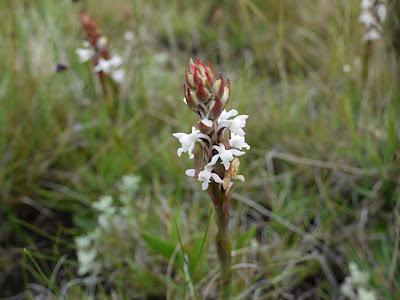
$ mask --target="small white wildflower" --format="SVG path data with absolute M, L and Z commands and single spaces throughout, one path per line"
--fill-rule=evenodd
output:
M 202 189 L 206 191 L 211 181 L 211 179 L 216 182 L 219 183 L 223 183 L 222 179 L 218 176 L 218 174 L 212 172 L 213 168 L 212 166 L 205 166 L 203 170 L 199 172 L 198 176 L 198 180 L 203 182 L 202 185 Z M 194 177 L 195 175 L 195 169 L 187 169 L 185 173 L 187 176 Z
M 84 63 L 90 60 L 91 60 L 95 53 L 92 49 L 81 48 L 77 48 L 75 51 L 79 59 L 80 63 Z
M 94 69 L 96 73 L 97 72 L 101 72 L 108 73 L 111 71 L 111 67 L 112 67 L 109 60 L 108 60 L 101 58 L 98 62 Z
M 124 79 L 125 75 L 125 71 L 122 69 L 118 69 L 116 70 L 115 70 L 111 72 L 111 76 L 114 81 L 118 83 L 122 83 Z
M 134 33 L 132 31 L 128 31 L 124 33 L 124 39 L 127 41 L 132 41 L 134 38 Z
M 78 275 L 83 275 L 92 271 L 95 267 L 95 261 L 97 254 L 97 253 L 96 249 L 78 249 L 77 253 L 77 257 L 79 264 Z
M 112 196 L 108 195 L 104 195 L 99 198 L 99 201 L 95 202 L 92 206 L 96 209 L 103 212 L 106 211 L 112 207 L 113 201 L 113 200 Z
M 76 237 L 75 240 L 75 244 L 76 244 L 78 248 L 88 248 L 93 240 L 91 235 L 81 235 L 83 236 Z
M 362 271 L 355 262 L 350 262 L 349 267 L 351 278 L 352 283 L 362 285 L 367 284 L 369 280 L 369 273 L 366 271 Z
M 98 49 L 102 49 L 106 47 L 108 42 L 107 38 L 104 36 L 103 36 L 99 38 L 97 42 L 97 47 Z
M 364 287 L 359 287 L 357 290 L 357 299 L 360 300 L 376 300 L 377 298 L 375 292 Z
M 230 146 L 237 149 L 242 150 L 240 149 L 244 148 L 248 150 L 250 149 L 250 145 L 248 145 L 245 141 L 245 140 L 244 136 L 232 133 L 229 142 Z
M 100 59 L 94 69 L 96 73 L 97 72 L 101 72 L 101 71 L 107 74 L 109 74 L 114 70 L 119 67 L 122 63 L 122 59 L 120 56 L 116 55 L 114 55 L 114 56 L 107 60 L 102 58 Z
M 345 296 L 346 296 L 351 299 L 355 299 L 356 298 L 356 294 L 353 290 L 353 287 L 351 283 L 349 281 L 348 283 L 347 277 L 345 283 L 342 284 L 340 288 L 341 293 Z
M 387 14 L 387 10 L 386 5 L 385 3 L 382 3 L 378 5 L 376 9 L 376 12 L 380 22 L 383 23 L 385 22 Z
M 362 13 L 359 18 L 359 21 L 365 25 L 366 27 L 370 27 L 376 25 L 377 25 L 375 18 L 370 11 L 366 11 Z
M 361 8 L 364 10 L 371 9 L 373 7 L 374 1 L 375 0 L 362 0 L 361 4 Z
M 237 150 L 238 149 L 229 149 L 228 151 L 222 143 L 217 146 L 215 145 L 211 148 L 218 151 L 218 153 L 214 155 L 208 165 L 209 166 L 214 166 L 216 162 L 217 162 L 219 158 L 224 166 L 225 170 L 228 170 L 230 166 L 230 162 L 234 159 L 235 156 L 240 156 L 245 154 L 245 152 Z
M 244 136 L 245 134 L 244 130 L 242 129 L 246 126 L 246 122 L 248 118 L 248 115 L 238 115 L 238 111 L 234 109 L 228 112 L 224 110 L 221 114 L 218 120 L 219 126 L 218 124 L 218 129 L 225 128 L 229 129 L 232 133 Z M 236 118 L 231 119 L 229 118 L 234 117 Z
M 367 32 L 364 36 L 364 39 L 367 41 L 375 41 L 380 39 L 381 37 L 381 35 L 379 31 L 374 28 L 373 28 Z
M 122 60 L 121 56 L 117 55 L 113 55 L 115 56 L 112 56 L 110 60 L 109 60 L 111 65 L 114 67 L 120 67 L 118 66 L 122 65 Z
M 351 70 L 351 66 L 349 64 L 345 64 L 344 66 L 343 64 L 343 72 L 345 73 L 349 73 Z
M 341 285 L 340 290 L 342 294 L 350 299 L 365 300 L 376 300 L 376 294 L 374 290 L 368 288 L 369 280 L 371 275 L 366 271 L 360 270 L 359 266 L 354 262 L 349 262 L 349 268 L 350 274 L 346 277 L 344 283 Z
M 140 181 L 140 179 L 138 176 L 130 174 L 131 175 L 124 175 L 121 180 L 120 184 L 120 188 L 123 193 L 136 191 L 137 188 Z
M 109 229 L 110 225 L 110 219 L 111 219 L 109 214 L 107 214 L 103 213 L 105 214 L 100 214 L 97 221 L 100 227 L 101 227 L 105 230 Z
M 197 129 L 194 127 L 192 127 L 192 132 L 188 134 L 184 133 L 174 133 L 173 136 L 179 140 L 179 141 L 182 145 L 182 147 L 177 150 L 178 157 L 182 155 L 182 153 L 187 152 L 191 160 L 194 156 L 193 152 L 195 145 L 195 143 L 198 141 L 202 138 L 209 140 L 209 138 L 207 135 L 203 134 Z

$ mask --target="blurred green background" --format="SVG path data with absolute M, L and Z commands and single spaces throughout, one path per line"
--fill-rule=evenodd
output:
M 346 299 L 340 289 L 349 274 L 349 263 L 354 261 L 369 278 L 363 285 L 380 299 L 398 299 L 400 292 L 399 244 L 400 234 L 399 115 L 398 2 L 388 2 L 388 15 L 382 38 L 369 45 L 368 76 L 363 79 L 366 45 L 363 40 L 364 28 L 359 21 L 360 1 L 234 0 L 230 1 L 154 0 L 58 0 L 0 0 L 0 298 L 29 299 L 215 299 L 218 267 L 213 239 L 216 230 L 212 215 L 211 202 L 198 183 L 184 175 L 193 162 L 176 156 L 177 141 L 171 136 L 173 132 L 189 132 L 197 117 L 182 103 L 184 74 L 190 57 L 198 57 L 210 62 L 231 81 L 232 95 L 228 106 L 250 116 L 246 132 L 251 149 L 241 160 L 241 172 L 247 181 L 238 185 L 232 200 L 231 229 L 233 244 L 234 289 L 232 299 Z M 89 64 L 80 64 L 75 52 L 85 39 L 78 16 L 81 11 L 89 12 L 109 40 L 111 52 L 122 56 L 126 77 L 121 87 L 116 122 L 111 122 L 107 112 L 107 104 Z M 113 202 L 104 212 L 92 205 L 105 195 L 112 195 Z M 77 259 L 77 247 L 87 247 L 88 242 L 94 250 L 88 255 Z M 85 258 L 93 269 L 89 272 L 78 272 Z M 57 63 L 67 66 L 66 71 L 56 72 Z M 123 39 L 126 32 L 133 32 L 133 40 Z M 99 225 L 101 217 L 109 222 L 105 228 Z

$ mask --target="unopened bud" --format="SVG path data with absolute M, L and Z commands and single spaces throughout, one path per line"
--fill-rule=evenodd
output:
M 221 79 L 219 79 L 215 81 L 212 87 L 212 91 L 215 95 L 216 94 L 219 92 L 221 85 L 222 82 Z
M 103 36 L 99 38 L 97 42 L 97 48 L 101 50 L 102 49 L 106 48 L 107 46 L 108 41 L 106 37 Z
M 213 121 L 206 118 L 203 118 L 198 124 L 198 128 L 201 132 L 205 134 L 209 134 L 213 129 Z
M 213 120 L 218 119 L 218 118 L 222 112 L 224 108 L 224 107 L 221 101 L 219 100 L 213 100 L 213 101 L 210 106 L 209 115 L 209 119 Z
M 208 102 L 210 94 L 208 90 L 201 84 L 198 84 L 196 90 L 196 95 L 200 101 L 204 102 L 204 103 Z
M 186 84 L 191 88 L 195 88 L 195 84 L 194 81 L 192 73 L 191 75 L 187 70 L 185 75 L 186 77 Z

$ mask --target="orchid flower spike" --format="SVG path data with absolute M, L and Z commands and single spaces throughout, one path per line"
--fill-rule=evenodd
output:
M 108 45 L 108 40 L 104 35 L 103 37 L 95 21 L 86 13 L 81 13 L 80 17 L 83 28 L 86 34 L 86 42 L 83 48 L 79 48 L 75 50 L 80 62 L 85 63 L 92 60 L 93 69 L 97 74 L 102 85 L 104 81 L 103 78 L 107 76 L 116 83 L 123 83 L 125 72 L 121 66 L 123 62 L 121 57 L 117 55 L 111 55 Z
M 249 150 L 250 146 L 246 143 L 244 130 L 248 117 L 247 115 L 239 115 L 238 111 L 234 109 L 228 111 L 224 110 L 231 94 L 231 88 L 229 80 L 224 79 L 222 75 L 218 75 L 210 64 L 206 64 L 199 59 L 193 61 L 191 58 L 185 77 L 183 102 L 201 118 L 193 128 L 191 133 L 176 133 L 172 135 L 180 141 L 181 147 L 176 151 L 179 157 L 186 151 L 190 158 L 195 160 L 195 168 L 186 171 L 186 175 L 197 178 L 202 184 L 203 190 L 209 190 L 211 185 L 226 193 L 232 190 L 233 183 L 231 179 L 245 180 L 242 175 L 237 175 L 239 163 L 238 158 L 246 153 L 242 149 Z M 196 144 L 200 146 L 194 152 Z
M 383 31 L 382 25 L 383 25 L 386 19 L 387 13 L 387 7 L 386 0 L 362 0 L 361 5 L 361 12 L 359 17 L 359 21 L 364 25 L 365 30 L 364 39 L 366 42 L 370 42 L 375 41 L 381 39 Z

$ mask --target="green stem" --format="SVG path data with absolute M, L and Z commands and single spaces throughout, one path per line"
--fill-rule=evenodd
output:
M 365 44 L 364 52 L 363 56 L 362 71 L 362 82 L 363 88 L 365 88 L 367 83 L 369 71 L 369 63 L 372 50 L 372 43 L 371 41 L 367 41 Z

